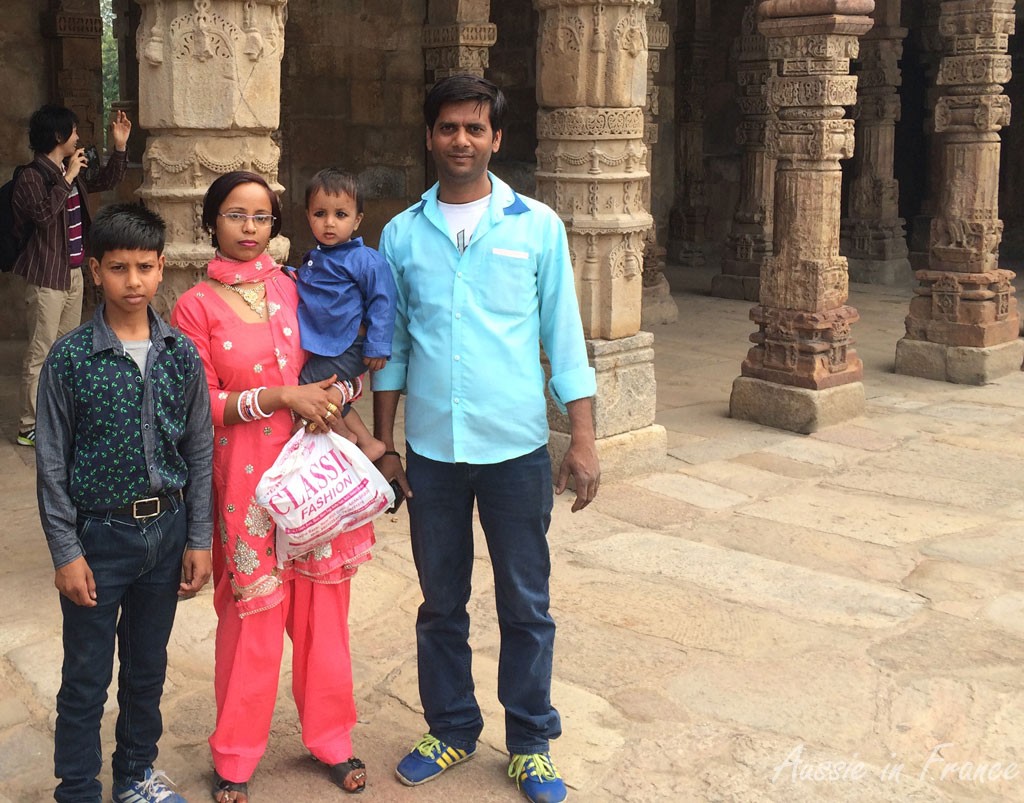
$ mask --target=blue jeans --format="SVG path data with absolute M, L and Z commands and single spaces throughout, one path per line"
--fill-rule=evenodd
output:
M 407 446 L 407 473 L 414 495 L 409 501 L 412 549 L 424 599 L 416 623 L 420 696 L 430 733 L 460 748 L 471 749 L 480 735 L 484 722 L 474 693 L 469 638 L 470 620 L 466 605 L 470 597 L 473 560 L 473 504 L 477 505 L 493 568 L 496 606 L 501 640 L 499 657 L 498 696 L 505 709 L 506 745 L 510 753 L 543 753 L 561 732 L 560 718 L 550 701 L 555 624 L 549 613 L 550 560 L 547 539 L 553 501 L 550 461 L 546 447 L 496 465 L 452 464 L 428 460 Z
M 184 503 L 174 500 L 171 509 L 157 517 L 136 521 L 131 517 L 110 515 L 95 517 L 79 512 L 77 530 L 96 584 L 97 606 L 81 607 L 62 596 L 64 658 L 55 732 L 55 776 L 61 780 L 53 796 L 58 803 L 99 803 L 103 791 L 98 777 L 102 769 L 100 725 L 112 673 L 115 635 L 120 663 L 117 695 L 119 710 L 115 728 L 116 748 L 113 757 L 114 784 L 142 778 L 157 756 L 157 743 L 163 730 L 159 706 L 166 673 L 167 644 L 175 616 L 182 560 L 187 534 L 187 516 Z

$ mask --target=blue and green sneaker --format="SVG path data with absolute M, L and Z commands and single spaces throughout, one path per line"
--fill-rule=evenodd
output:
M 556 769 L 549 752 L 523 755 L 511 754 L 508 772 L 509 777 L 514 778 L 518 787 L 531 803 L 560 803 L 567 799 L 567 791 L 565 783 Z
M 452 746 L 427 733 L 413 747 L 411 751 L 399 763 L 396 769 L 396 776 L 404 785 L 413 786 L 432 780 L 449 768 L 472 757 L 476 751 L 475 745 L 468 750 Z

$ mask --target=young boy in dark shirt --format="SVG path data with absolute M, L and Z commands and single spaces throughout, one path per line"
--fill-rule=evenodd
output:
M 64 658 L 55 732 L 55 774 L 60 780 L 54 796 L 58 803 L 101 799 L 101 720 L 111 678 L 115 640 L 120 661 L 113 797 L 114 803 L 184 803 L 185 799 L 166 787 L 166 775 L 152 768 L 162 727 L 160 703 L 166 673 L 167 645 L 179 597 L 194 595 L 211 574 L 212 512 L 211 508 L 212 432 L 208 391 L 203 366 L 191 341 L 157 316 L 149 306 L 163 278 L 165 227 L 161 217 L 139 205 L 121 204 L 102 209 L 92 225 L 89 271 L 105 297 L 92 319 L 56 342 L 44 364 L 39 384 L 37 432 L 37 491 L 42 525 L 51 552 L 63 616 Z

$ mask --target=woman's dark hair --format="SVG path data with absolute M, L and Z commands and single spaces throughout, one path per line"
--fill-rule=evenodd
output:
M 161 216 L 139 203 L 120 203 L 104 206 L 96 216 L 90 228 L 88 242 L 91 256 L 100 261 L 108 251 L 122 250 L 155 251 L 158 256 L 162 254 L 165 246 L 165 223 Z
M 271 230 L 271 238 L 278 235 L 282 227 L 281 210 L 279 198 L 262 176 L 249 171 L 233 171 L 222 175 L 215 179 L 208 189 L 203 199 L 202 220 L 203 227 L 211 236 L 211 242 L 215 248 L 219 247 L 216 235 L 217 218 L 224 201 L 237 186 L 248 183 L 258 184 L 266 189 L 270 198 L 271 210 L 274 219 Z
M 306 187 L 305 194 L 305 204 L 308 210 L 311 197 L 319 190 L 329 195 L 348 194 L 356 203 L 356 210 L 358 214 L 363 214 L 363 198 L 356 177 L 337 168 L 329 167 L 319 171 L 311 178 Z
M 508 106 L 505 96 L 499 88 L 492 81 L 470 74 L 459 74 L 444 78 L 436 83 L 427 94 L 424 104 L 424 116 L 427 127 L 432 130 L 444 104 L 468 101 L 476 101 L 479 105 L 488 104 L 490 125 L 495 135 L 503 129 L 503 123 Z
M 32 114 L 29 123 L 29 138 L 30 146 L 35 153 L 48 153 L 52 151 L 59 145 L 68 140 L 78 123 L 77 115 L 71 110 L 65 107 L 48 104 L 41 107 Z

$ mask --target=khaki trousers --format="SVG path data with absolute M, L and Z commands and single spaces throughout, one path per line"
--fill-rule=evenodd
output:
M 23 364 L 22 379 L 22 413 L 19 424 L 19 433 L 34 429 L 36 421 L 36 399 L 41 368 L 50 349 L 56 340 L 76 328 L 81 321 L 84 286 L 82 269 L 74 268 L 71 272 L 71 287 L 66 291 L 41 287 L 31 284 L 26 285 L 25 302 L 28 343 Z

